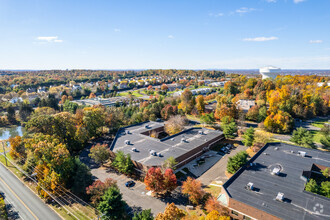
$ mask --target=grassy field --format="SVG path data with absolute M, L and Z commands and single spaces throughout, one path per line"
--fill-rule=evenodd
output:
M 221 186 L 209 185 L 205 187 L 204 190 L 209 193 L 216 198 L 218 197 L 221 191 Z
M 328 120 L 326 119 L 318 121 L 312 123 L 312 125 L 316 127 L 321 128 L 325 125 L 324 124 L 328 122 Z
M 143 95 L 144 94 L 140 94 L 136 91 L 133 91 L 132 94 L 133 96 L 138 97 L 142 97 Z M 129 94 L 129 92 L 122 92 L 117 95 L 121 96 L 128 96 Z M 140 92 L 143 93 L 145 92 Z

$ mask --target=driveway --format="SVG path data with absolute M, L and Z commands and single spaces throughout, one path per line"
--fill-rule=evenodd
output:
M 103 182 L 107 178 L 111 178 L 117 181 L 117 184 L 122 194 L 123 194 L 123 198 L 132 209 L 132 211 L 139 211 L 143 209 L 150 209 L 155 217 L 159 213 L 164 211 L 167 203 L 174 202 L 180 209 L 185 209 L 186 199 L 179 193 L 179 189 L 171 194 L 171 198 L 163 199 L 159 199 L 145 194 L 149 191 L 145 190 L 145 184 L 135 180 L 136 185 L 128 189 L 124 184 L 131 179 L 122 174 L 117 174 L 106 168 L 102 167 L 100 168 L 90 170 L 94 176 Z
M 213 181 L 222 181 L 223 183 L 227 181 L 228 179 L 225 174 L 226 169 L 227 165 L 228 158 L 235 155 L 237 153 L 241 151 L 244 151 L 248 148 L 242 145 L 239 145 L 238 147 L 230 152 L 230 154 L 226 154 L 213 166 L 201 176 L 197 179 L 200 180 L 204 185 L 208 185 Z

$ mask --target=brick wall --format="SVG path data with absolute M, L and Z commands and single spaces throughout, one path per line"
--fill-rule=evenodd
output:
M 248 216 L 250 216 L 256 219 L 265 220 L 280 220 L 280 218 L 274 216 L 268 213 L 251 206 L 247 205 L 248 204 L 243 203 L 231 198 L 229 198 L 229 203 L 228 208 L 231 209 L 238 211 L 237 214 L 238 215 L 235 215 L 235 211 L 233 213 L 233 210 L 230 210 L 230 216 L 234 219 L 243 220 L 244 218 L 244 214 Z

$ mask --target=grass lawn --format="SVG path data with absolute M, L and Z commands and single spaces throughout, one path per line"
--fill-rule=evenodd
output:
M 137 91 L 133 91 L 132 94 L 133 96 L 138 97 L 142 97 L 143 95 L 138 93 Z M 129 94 L 129 92 L 122 92 L 117 95 L 119 96 L 128 96 Z
M 313 142 L 318 143 L 320 143 L 320 140 L 323 136 L 320 131 L 314 130 L 310 130 L 310 133 L 314 134 L 313 135 Z
M 328 122 L 329 121 L 325 119 L 323 120 L 317 121 L 311 124 L 316 127 L 321 128 L 325 125 L 324 124 Z
M 218 197 L 221 191 L 221 186 L 208 185 L 208 186 L 204 188 L 205 191 L 209 193 L 216 198 Z

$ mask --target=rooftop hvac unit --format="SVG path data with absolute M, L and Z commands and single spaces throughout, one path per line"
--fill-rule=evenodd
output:
M 278 150 L 278 147 L 275 147 L 274 150 Z
M 186 141 L 185 137 L 184 139 L 183 137 L 181 140 L 182 143 L 185 143 Z
M 164 156 L 160 153 L 158 153 L 158 156 L 160 157 Z
M 146 126 L 145 124 L 145 128 L 148 129 L 149 127 L 148 123 Z
M 128 129 L 126 132 L 127 134 L 131 134 L 131 133 Z
M 202 135 L 204 134 L 204 133 L 201 129 L 198 133 Z
M 137 149 L 136 148 L 132 148 L 133 153 L 134 152 L 137 152 Z
M 272 172 L 271 174 L 274 175 L 279 175 L 280 171 L 280 168 L 276 167 L 275 167 Z
M 254 189 L 253 184 L 254 183 L 250 182 L 246 185 L 246 188 L 249 190 L 253 190 Z
M 298 154 L 303 157 L 307 156 L 306 155 L 306 152 L 302 151 L 298 151 Z
M 152 150 L 150 151 L 150 155 L 154 156 L 158 156 L 157 155 L 156 151 Z
M 129 140 L 125 140 L 125 144 L 128 145 L 130 145 L 130 141 Z
M 276 200 L 279 201 L 283 202 L 284 197 L 284 193 L 278 192 L 277 197 L 276 195 Z

